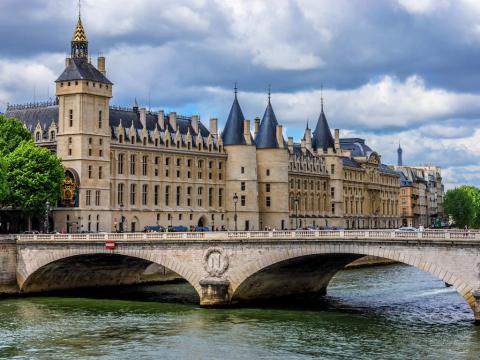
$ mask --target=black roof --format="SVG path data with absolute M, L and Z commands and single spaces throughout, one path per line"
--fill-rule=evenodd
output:
M 245 145 L 246 143 L 244 135 L 244 116 L 238 101 L 236 93 L 235 97 L 225 126 L 223 130 L 221 135 L 222 139 L 224 145 Z
M 86 59 L 80 58 L 73 58 L 60 76 L 56 81 L 56 82 L 76 80 L 88 80 L 108 84 L 112 84 L 103 74 L 90 63 Z
M 277 140 L 276 130 L 278 123 L 275 114 L 271 105 L 270 101 L 269 101 L 260 125 L 258 132 L 256 136 L 255 141 L 257 148 L 279 148 L 279 144 Z
M 312 146 L 315 150 L 319 149 L 323 149 L 325 152 L 329 148 L 335 148 L 334 140 L 331 133 L 328 123 L 323 110 L 323 104 L 322 109 L 315 128 L 312 138 Z
M 37 106 L 27 107 L 22 109 L 14 108 L 7 108 L 6 117 L 11 118 L 15 118 L 21 121 L 26 126 L 29 131 L 33 133 L 38 122 L 39 122 L 45 134 L 52 122 L 58 125 L 58 105 L 53 105 L 51 106 Z

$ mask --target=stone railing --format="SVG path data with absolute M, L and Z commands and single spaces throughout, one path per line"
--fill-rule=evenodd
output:
M 116 241 L 143 240 L 189 240 L 193 241 L 198 240 L 213 240 L 217 241 L 226 240 L 261 240 L 276 239 L 280 240 L 297 239 L 343 239 L 347 240 L 358 239 L 386 239 L 413 240 L 417 239 L 430 240 L 480 240 L 480 232 L 476 231 L 440 231 L 406 232 L 391 230 L 283 230 L 279 231 L 230 231 L 208 232 L 168 232 L 158 233 L 154 232 L 150 233 L 103 233 L 81 234 L 24 234 L 16 235 L 16 239 L 20 241 Z

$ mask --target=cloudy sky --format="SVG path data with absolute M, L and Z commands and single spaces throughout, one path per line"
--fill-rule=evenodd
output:
M 340 128 L 343 135 L 364 137 L 371 146 L 381 154 L 384 162 L 395 164 L 398 142 L 404 149 L 404 161 L 409 164 L 432 163 L 443 167 L 444 182 L 450 187 L 466 183 L 480 185 L 480 1 L 476 0 L 235 0 L 82 0 L 82 17 L 90 43 L 90 53 L 95 58 L 100 52 L 106 56 L 108 77 L 115 83 L 113 105 L 131 105 L 135 96 L 143 106 L 186 114 L 199 113 L 207 124 L 209 117 L 218 117 L 222 127 L 231 105 L 234 83 L 238 82 L 240 103 L 247 118 L 261 117 L 266 105 L 268 84 L 272 89 L 272 103 L 279 121 L 284 124 L 288 135 L 300 139 L 307 120 L 314 126 L 319 114 L 322 83 L 326 115 L 332 129 Z M 61 72 L 77 16 L 76 0 L 0 0 L 0 113 L 7 104 L 45 99 L 54 93 L 53 82 Z

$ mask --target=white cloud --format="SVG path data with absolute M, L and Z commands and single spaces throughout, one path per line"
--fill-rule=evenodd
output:
M 398 3 L 407 11 L 411 13 L 418 14 L 427 14 L 435 11 L 440 8 L 444 8 L 448 5 L 450 1 L 446 0 L 398 0 Z

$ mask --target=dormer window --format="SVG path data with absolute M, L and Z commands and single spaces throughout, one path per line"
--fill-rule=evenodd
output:
M 35 138 L 36 142 L 39 142 L 40 140 L 40 132 L 36 132 Z
M 53 129 L 50 133 L 50 140 L 53 141 L 55 140 L 55 132 Z
M 119 143 L 123 143 L 123 135 L 119 135 Z

